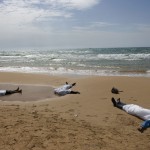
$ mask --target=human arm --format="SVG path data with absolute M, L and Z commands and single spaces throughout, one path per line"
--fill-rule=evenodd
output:
M 143 131 L 150 127 L 150 120 L 147 120 L 143 122 L 142 123 L 138 129 L 141 133 L 145 132 Z
M 76 84 L 77 83 L 73 83 L 72 86 L 75 86 Z

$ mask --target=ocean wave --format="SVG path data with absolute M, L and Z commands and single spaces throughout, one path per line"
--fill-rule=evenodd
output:
M 146 59 L 150 59 L 150 54 L 146 54 L 143 53 L 139 54 L 99 54 L 96 56 L 100 59 L 115 60 L 137 60 Z
M 67 59 L 63 59 L 53 58 L 52 61 L 57 62 L 65 61 Z
M 150 70 L 145 71 L 148 73 L 150 73 Z
M 41 51 L 43 50 L 11 51 L 0 51 L 0 71 L 8 71 L 27 72 L 45 73 L 49 74 L 51 73 L 62 74 L 73 74 L 94 75 L 126 75 L 130 74 L 131 75 L 136 74 L 145 76 L 150 74 L 149 69 L 150 71 L 150 48 L 144 49 L 130 48 L 122 49 L 118 48 L 110 49 L 92 49 L 89 48 L 85 49 L 79 49 L 57 50 L 47 50 Z M 144 73 L 140 72 L 141 68 L 145 71 Z M 135 72 L 131 70 L 140 70 Z
M 128 61 L 137 60 L 150 59 L 150 53 L 117 53 L 117 49 L 116 51 L 112 51 L 108 53 L 107 54 L 104 50 L 90 49 L 74 49 L 70 50 L 61 50 L 41 51 L 37 51 L 31 50 L 33 51 L 10 51 L 0 52 L 0 59 L 16 59 L 23 58 L 28 59 L 43 60 L 47 61 L 50 60 L 59 61 L 63 60 L 61 61 L 67 60 L 80 61 L 97 60 L 95 61 L 104 60 L 130 60 Z

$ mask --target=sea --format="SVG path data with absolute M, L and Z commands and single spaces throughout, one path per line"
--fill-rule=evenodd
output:
M 67 75 L 84 76 L 88 75 L 99 76 L 123 76 L 150 77 L 150 47 L 130 47 L 126 48 L 93 48 L 71 49 L 27 49 L 23 50 L 19 49 L 15 50 L 0 50 L 0 72 L 13 72 L 34 73 L 39 73 L 51 75 Z

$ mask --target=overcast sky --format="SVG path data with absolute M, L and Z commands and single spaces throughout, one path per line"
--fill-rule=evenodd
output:
M 150 0 L 0 0 L 0 49 L 7 48 L 66 48 L 77 48 L 108 47 L 129 47 L 150 46 Z

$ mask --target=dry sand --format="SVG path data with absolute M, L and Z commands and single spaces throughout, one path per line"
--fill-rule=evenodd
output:
M 111 101 L 111 97 L 119 98 L 120 97 L 124 102 L 137 104 L 150 109 L 150 78 L 132 77 L 86 77 L 82 78 L 68 77 L 60 77 L 44 75 L 32 74 L 10 73 L 4 73 L 0 72 L 0 89 L 8 88 L 13 89 L 17 88 L 18 86 L 23 89 L 23 94 L 16 94 L 4 97 L 0 97 L 0 123 L 0 150 L 136 150 L 142 150 L 140 149 L 149 150 L 150 148 L 150 129 L 148 129 L 143 133 L 138 132 L 137 128 L 142 121 L 139 119 L 113 107 Z M 61 97 L 56 97 L 53 93 L 53 88 L 63 84 L 67 81 L 70 83 L 76 82 L 77 84 L 73 89 L 81 92 L 81 95 L 68 95 Z M 116 96 L 110 92 L 113 86 L 124 91 Z

